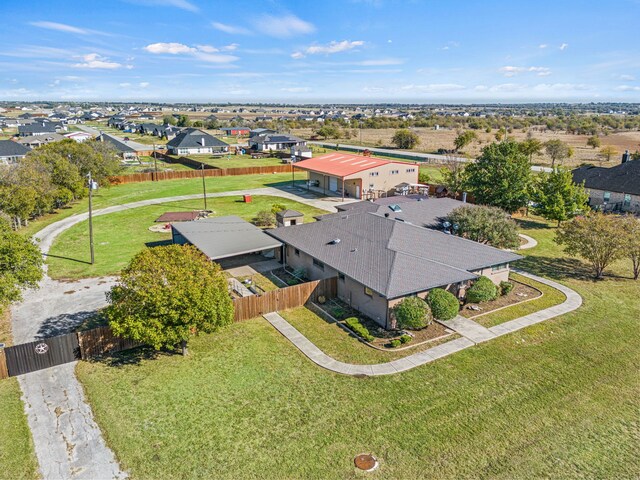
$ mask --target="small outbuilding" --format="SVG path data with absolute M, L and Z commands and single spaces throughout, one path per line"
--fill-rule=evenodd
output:
M 303 224 L 304 214 L 298 211 L 287 209 L 276 213 L 276 221 L 277 227 L 284 227 Z

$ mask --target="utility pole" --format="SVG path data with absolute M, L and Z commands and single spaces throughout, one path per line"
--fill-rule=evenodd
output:
M 89 224 L 90 246 L 90 252 L 91 262 L 92 266 L 95 263 L 94 252 L 93 229 L 92 226 L 92 193 L 94 189 L 94 183 L 91 176 L 90 171 L 87 176 L 88 176 L 89 198 Z
M 153 153 L 154 163 L 155 177 L 155 181 L 158 181 L 158 176 L 157 178 L 158 171 L 157 167 L 156 150 L 156 146 L 154 141 L 153 146 Z
M 204 206 L 204 210 L 207 210 L 207 206 L 206 189 L 205 179 L 204 170 L 204 163 L 201 163 L 202 178 L 203 192 Z

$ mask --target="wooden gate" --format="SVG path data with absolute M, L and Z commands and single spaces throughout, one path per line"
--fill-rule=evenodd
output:
M 58 336 L 5 348 L 4 351 L 6 359 L 6 363 L 9 376 L 15 376 L 58 365 L 74 361 L 80 358 L 80 354 L 77 333 L 71 333 L 64 335 Z

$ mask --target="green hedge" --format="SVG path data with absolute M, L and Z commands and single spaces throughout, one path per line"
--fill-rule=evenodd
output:
M 506 295 L 512 291 L 515 285 L 511 282 L 505 281 L 501 281 L 499 286 L 501 295 Z
M 398 328 L 420 329 L 425 327 L 432 323 L 433 317 L 430 309 L 424 300 L 418 297 L 406 297 L 401 302 L 394 306 L 393 310 L 397 323 Z
M 365 339 L 366 341 L 371 342 L 375 339 L 370 333 L 366 327 L 361 324 L 359 320 L 355 317 L 350 317 L 345 320 L 345 324 L 352 330 L 361 337 Z
M 472 287 L 468 289 L 466 296 L 467 303 L 479 303 L 494 300 L 498 295 L 498 290 L 495 284 L 487 277 L 482 276 L 477 280 L 476 280 Z
M 451 293 L 442 289 L 437 288 L 430 291 L 430 292 L 427 298 L 427 302 L 435 319 L 448 320 L 453 318 L 459 313 L 459 300 Z

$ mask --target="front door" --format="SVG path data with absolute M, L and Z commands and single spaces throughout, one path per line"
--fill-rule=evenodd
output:
M 335 177 L 329 177 L 329 190 L 332 191 L 336 192 L 338 189 L 338 179 Z

